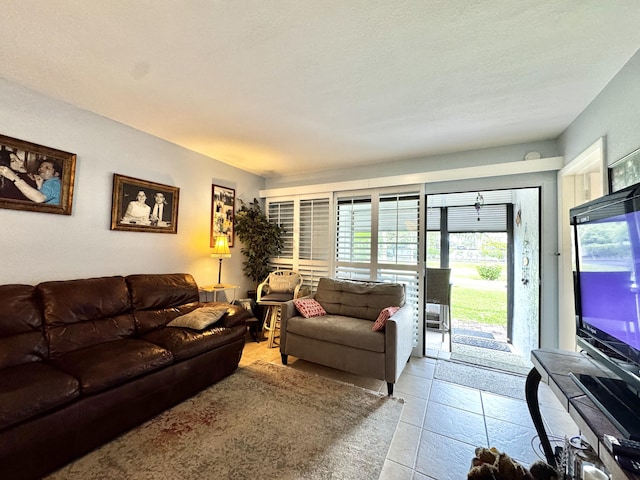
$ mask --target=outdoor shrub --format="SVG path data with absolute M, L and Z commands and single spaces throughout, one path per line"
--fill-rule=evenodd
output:
M 486 280 L 496 280 L 499 278 L 501 271 L 501 265 L 484 265 L 482 266 L 478 266 L 476 267 L 481 279 Z

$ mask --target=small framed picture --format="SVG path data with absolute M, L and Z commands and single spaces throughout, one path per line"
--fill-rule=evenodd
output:
M 71 215 L 76 155 L 52 148 L 39 145 L 22 140 L 0 135 L 0 208 L 58 214 Z
M 611 194 L 626 187 L 640 182 L 640 149 L 637 149 L 615 162 L 608 168 L 609 178 L 609 190 Z
M 113 181 L 112 215 L 111 224 L 111 230 L 136 231 L 158 233 L 177 233 L 179 193 L 179 188 L 116 174 L 114 174 Z
M 215 237 L 221 235 L 227 235 L 229 247 L 233 247 L 234 241 L 234 229 L 235 189 L 214 185 L 212 185 L 211 229 L 210 238 L 210 245 L 212 249 L 215 244 Z

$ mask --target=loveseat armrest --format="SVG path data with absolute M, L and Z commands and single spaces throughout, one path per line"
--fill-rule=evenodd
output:
M 295 299 L 282 303 L 280 306 L 280 351 L 282 352 L 286 351 L 285 349 L 286 343 L 287 323 L 290 318 L 300 315 L 296 307 L 294 302 L 299 299 Z M 300 298 L 314 298 L 313 294 Z
M 389 383 L 395 383 L 400 376 L 413 350 L 413 331 L 414 327 L 413 308 L 412 304 L 405 304 L 402 308 L 389 318 L 385 326 L 385 381 Z
M 282 303 L 280 307 L 280 346 L 281 344 L 280 350 L 283 350 L 282 346 L 286 340 L 286 335 L 287 323 L 289 319 L 299 314 L 298 313 L 293 300 Z

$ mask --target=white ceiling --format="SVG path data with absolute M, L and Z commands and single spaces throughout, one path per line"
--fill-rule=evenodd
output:
M 428 156 L 436 154 L 556 138 L 596 96 L 640 47 L 640 2 L 634 0 L 112 0 L 3 0 L 0 36 L 0 76 L 224 162 L 267 177 Z

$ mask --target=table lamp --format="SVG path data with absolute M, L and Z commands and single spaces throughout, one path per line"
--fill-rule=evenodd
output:
M 221 278 L 222 258 L 229 258 L 231 254 L 228 243 L 228 237 L 225 235 L 218 235 L 215 237 L 215 241 L 211 257 L 219 259 L 219 264 L 218 283 L 213 288 L 219 288 L 223 286 L 221 283 Z

